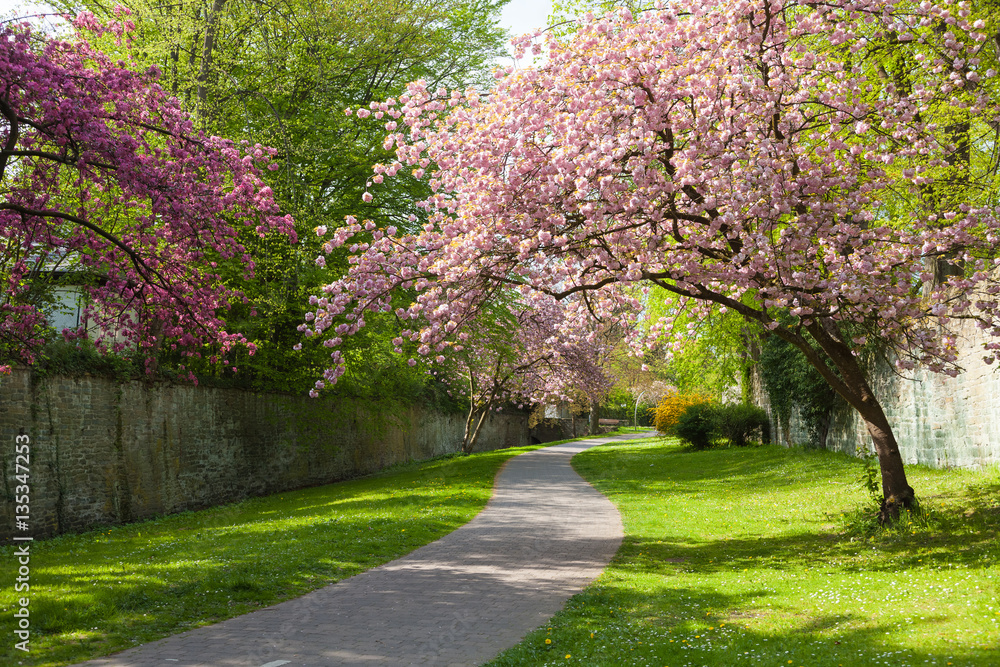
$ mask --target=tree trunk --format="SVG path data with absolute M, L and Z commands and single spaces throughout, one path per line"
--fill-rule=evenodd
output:
M 916 507 L 914 490 L 909 486 L 897 443 L 887 418 L 868 381 L 867 375 L 848 346 L 842 342 L 839 330 L 834 322 L 828 320 L 810 324 L 807 329 L 839 372 L 833 372 L 817 351 L 804 340 L 792 341 L 827 381 L 861 416 L 872 439 L 879 461 L 882 480 L 883 499 L 880 510 L 879 519 L 881 523 L 889 523 L 898 518 L 901 508 L 912 509 Z
M 908 485 L 903 463 L 895 437 L 879 402 L 875 401 L 870 404 L 865 405 L 863 409 L 856 407 L 864 420 L 878 456 L 882 480 L 883 498 L 879 514 L 880 523 L 889 523 L 898 518 L 901 508 L 912 509 L 916 506 L 914 490 Z
M 816 439 L 815 446 L 819 448 L 825 448 L 832 420 L 832 411 L 828 411 L 821 421 L 817 426 L 815 437 Z
M 790 426 L 790 415 L 789 418 L 785 420 L 781 420 L 779 416 L 779 425 L 781 428 L 784 441 L 784 446 L 787 448 L 791 448 L 794 444 L 791 439 Z
M 467 454 L 471 451 L 473 434 L 475 430 L 474 426 L 476 413 L 476 408 L 475 403 L 470 401 L 470 405 L 466 420 L 461 448 L 462 453 Z
M 938 287 L 947 283 L 951 277 L 964 277 L 964 262 L 956 258 L 958 253 L 954 252 L 942 257 L 924 257 L 923 264 L 933 276 L 932 280 L 928 281 L 923 284 L 922 291 L 924 298 L 929 297 L 933 290 Z
M 201 64 L 197 78 L 197 108 L 200 114 L 205 114 L 205 104 L 208 93 L 207 89 L 214 58 L 214 48 L 216 39 L 219 16 L 224 7 L 226 0 L 213 0 L 213 5 L 207 17 L 205 37 L 202 47 Z
M 462 453 L 467 455 L 472 453 L 490 409 L 490 405 L 481 408 L 478 412 L 478 420 L 475 405 L 470 406 L 470 410 L 466 423 L 462 446 Z
M 594 399 L 590 399 L 589 435 L 596 435 L 600 434 L 600 427 L 599 423 L 600 415 L 600 403 Z

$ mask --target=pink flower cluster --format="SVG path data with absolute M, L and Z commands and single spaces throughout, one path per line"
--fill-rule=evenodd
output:
M 443 365 L 443 374 L 477 408 L 488 409 L 510 401 L 553 403 L 572 400 L 574 391 L 600 399 L 610 388 L 611 382 L 602 365 L 610 350 L 612 341 L 601 326 L 588 317 L 579 317 L 575 307 L 580 303 L 561 304 L 545 294 L 534 293 L 519 301 L 514 312 L 502 311 L 506 318 L 499 318 L 492 312 L 494 304 L 481 311 L 477 320 L 466 325 L 458 336 L 460 343 L 445 342 L 449 356 L 439 355 L 433 361 Z
M 490 94 L 430 89 L 416 81 L 400 99 L 372 105 L 372 111 L 390 116 L 386 146 L 395 148 L 396 162 L 375 168 L 380 177 L 408 168 L 428 180 L 434 194 L 421 203 L 428 216 L 422 231 L 396 236 L 351 219 L 333 234 L 327 249 L 350 242 L 353 255 L 348 275 L 324 287 L 314 319 L 301 328 L 309 335 L 351 335 L 364 325 L 365 312 L 388 309 L 395 289 L 415 290 L 415 301 L 395 312 L 413 326 L 401 337 L 421 343 L 420 354 L 441 354 L 492 300 L 513 291 L 525 300 L 539 294 L 565 305 L 570 319 L 583 306 L 591 317 L 633 320 L 641 313 L 644 286 L 657 285 L 692 303 L 728 307 L 772 330 L 790 326 L 789 335 L 828 323 L 866 326 L 898 345 L 901 367 L 923 361 L 934 371 L 956 373 L 954 340 L 940 329 L 952 318 L 972 317 L 993 334 L 1000 335 L 994 256 L 1000 244 L 993 145 L 995 72 L 983 71 L 985 35 L 964 1 L 951 9 L 926 1 L 918 5 L 887 0 L 764 0 L 698 0 L 664 4 L 634 17 L 627 10 L 584 21 L 570 38 L 546 37 L 547 59 L 538 67 L 500 72 Z M 963 265 L 965 275 L 925 289 L 937 260 Z M 636 346 L 673 328 L 669 320 L 632 333 Z M 849 351 L 865 344 L 860 336 L 843 341 Z M 987 359 L 1000 355 L 1000 344 L 989 343 Z
M 132 345 L 141 349 L 163 344 L 193 352 L 209 341 L 224 348 L 244 340 L 227 332 L 219 313 L 242 296 L 225 285 L 219 273 L 219 263 L 236 260 L 250 277 L 254 267 L 238 235 L 246 228 L 261 236 L 274 232 L 295 239 L 292 218 L 280 215 L 272 193 L 260 176 L 275 154 L 271 148 L 236 143 L 197 131 L 191 118 L 156 84 L 157 71 L 136 73 L 93 48 L 80 33 L 68 42 L 39 35 L 28 24 L 0 27 L 0 249 L 6 298 L 0 308 L 0 337 L 19 340 L 28 359 L 39 332 L 40 313 L 29 297 L 33 272 L 44 271 L 58 258 L 62 268 L 77 272 L 89 286 L 88 325 L 102 337 L 98 343 L 119 349 Z M 76 24 L 83 30 L 128 32 L 128 22 L 104 27 L 83 13 Z

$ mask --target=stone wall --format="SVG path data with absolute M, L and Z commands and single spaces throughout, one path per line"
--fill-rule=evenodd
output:
M 873 377 L 873 388 L 887 415 L 899 445 L 904 462 L 908 464 L 922 464 L 937 468 L 954 467 L 977 467 L 1000 464 L 1000 368 L 982 363 L 983 334 L 970 324 L 959 329 L 959 363 L 966 371 L 954 379 L 921 369 L 901 377 L 888 365 L 878 366 Z M 859 449 L 871 449 L 870 440 L 863 422 L 845 402 L 839 400 L 833 410 L 831 424 L 824 444 L 826 448 L 853 454 Z M 802 421 L 793 417 L 787 434 L 772 416 L 772 432 L 777 442 L 798 444 L 808 442 L 810 438 Z M 754 392 L 767 409 L 766 393 L 762 392 L 757 380 Z
M 257 394 L 236 390 L 135 382 L 121 383 L 98 377 L 55 377 L 39 379 L 29 371 L 16 369 L 9 376 L 0 376 L 0 460 L 3 476 L 0 534 L 7 538 L 14 532 L 14 439 L 20 432 L 30 436 L 31 534 L 37 537 L 84 530 L 95 525 L 115 524 L 360 476 L 400 462 L 424 459 L 460 450 L 465 415 L 443 414 L 417 407 L 394 409 L 302 397 Z M 529 444 L 526 413 L 493 416 L 484 427 L 476 449 L 485 450 Z

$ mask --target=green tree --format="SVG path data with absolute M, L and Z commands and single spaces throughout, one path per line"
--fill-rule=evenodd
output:
M 423 78 L 431 86 L 461 87 L 485 83 L 492 60 L 501 54 L 505 35 L 495 22 L 506 0 L 335 0 L 318 3 L 301 0 L 183 0 L 171 3 L 125 0 L 136 28 L 122 44 L 108 36 L 101 46 L 111 52 L 129 50 L 139 67 L 157 66 L 162 72 L 161 83 L 193 111 L 205 132 L 276 148 L 278 169 L 270 173 L 270 185 L 283 210 L 294 216 L 301 241 L 293 247 L 278 238 L 248 235 L 244 242 L 258 269 L 252 282 L 244 280 L 241 262 L 222 267 L 225 280 L 248 295 L 247 303 L 229 313 L 229 326 L 257 344 L 255 357 L 231 352 L 241 375 L 228 379 L 242 386 L 297 391 L 308 388 L 328 360 L 328 349 L 307 347 L 297 354 L 291 347 L 300 341 L 306 297 L 318 288 L 321 272 L 315 264 L 321 245 L 312 229 L 322 226 L 336 227 L 350 214 L 405 228 L 421 222 L 423 212 L 412 204 L 430 194 L 426 184 L 414 178 L 395 178 L 380 189 L 376 202 L 362 198 L 373 178 L 373 165 L 391 160 L 382 143 L 387 121 L 377 111 L 362 121 L 344 110 L 369 109 L 371 102 L 404 95 L 409 82 Z M 397 324 L 390 317 L 381 319 L 366 340 L 351 341 L 343 350 L 346 358 L 360 365 L 341 382 L 340 390 L 358 393 L 408 391 L 427 382 L 390 351 Z M 89 10 L 101 18 L 116 12 L 97 0 L 58 0 L 55 5 L 70 12 Z M 327 257 L 326 262 L 335 272 L 347 269 L 346 257 Z
M 760 377 L 769 398 L 772 412 L 781 426 L 786 443 L 791 445 L 790 422 L 793 410 L 797 410 L 808 430 L 812 446 L 824 447 L 829 429 L 832 410 L 843 401 L 797 348 L 775 336 L 767 336 L 761 339 L 758 368 Z
M 738 396 L 745 402 L 750 402 L 748 373 L 753 361 L 751 348 L 757 337 L 757 330 L 740 316 L 724 308 L 706 307 L 691 308 L 688 300 L 657 288 L 651 291 L 647 316 L 649 322 L 654 323 L 662 317 L 671 318 L 671 330 L 665 333 L 671 345 L 664 350 L 665 360 L 660 364 L 662 376 L 682 394 L 700 394 L 720 399 Z
M 195 111 L 206 130 L 226 137 L 245 139 L 278 148 L 283 164 L 272 185 L 304 229 L 350 214 L 393 216 L 402 224 L 412 212 L 414 180 L 394 183 L 391 192 L 380 189 L 379 202 L 366 211 L 360 199 L 374 164 L 389 156 L 381 147 L 386 119 L 374 118 L 362 125 L 343 112 L 404 93 L 407 82 L 423 79 L 431 86 L 459 87 L 484 82 L 491 60 L 500 54 L 504 35 L 494 22 L 505 0 L 402 0 L 335 0 L 330 2 L 237 0 L 189 0 L 166 4 L 144 0 L 126 0 L 136 26 L 134 37 L 142 65 L 156 65 L 163 71 L 163 83 Z M 106 12 L 100 2 L 70 0 L 63 5 L 69 10 L 89 9 L 99 16 Z

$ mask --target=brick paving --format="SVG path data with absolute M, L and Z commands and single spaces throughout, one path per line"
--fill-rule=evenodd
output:
M 567 600 L 598 576 L 617 550 L 624 533 L 617 509 L 570 468 L 570 457 L 590 447 L 629 436 L 594 438 L 529 452 L 511 459 L 498 474 L 493 498 L 478 516 L 452 533 L 397 560 L 287 602 L 85 663 L 86 667 L 312 667 L 370 665 L 478 665 L 520 641 L 524 635 L 547 621 Z

